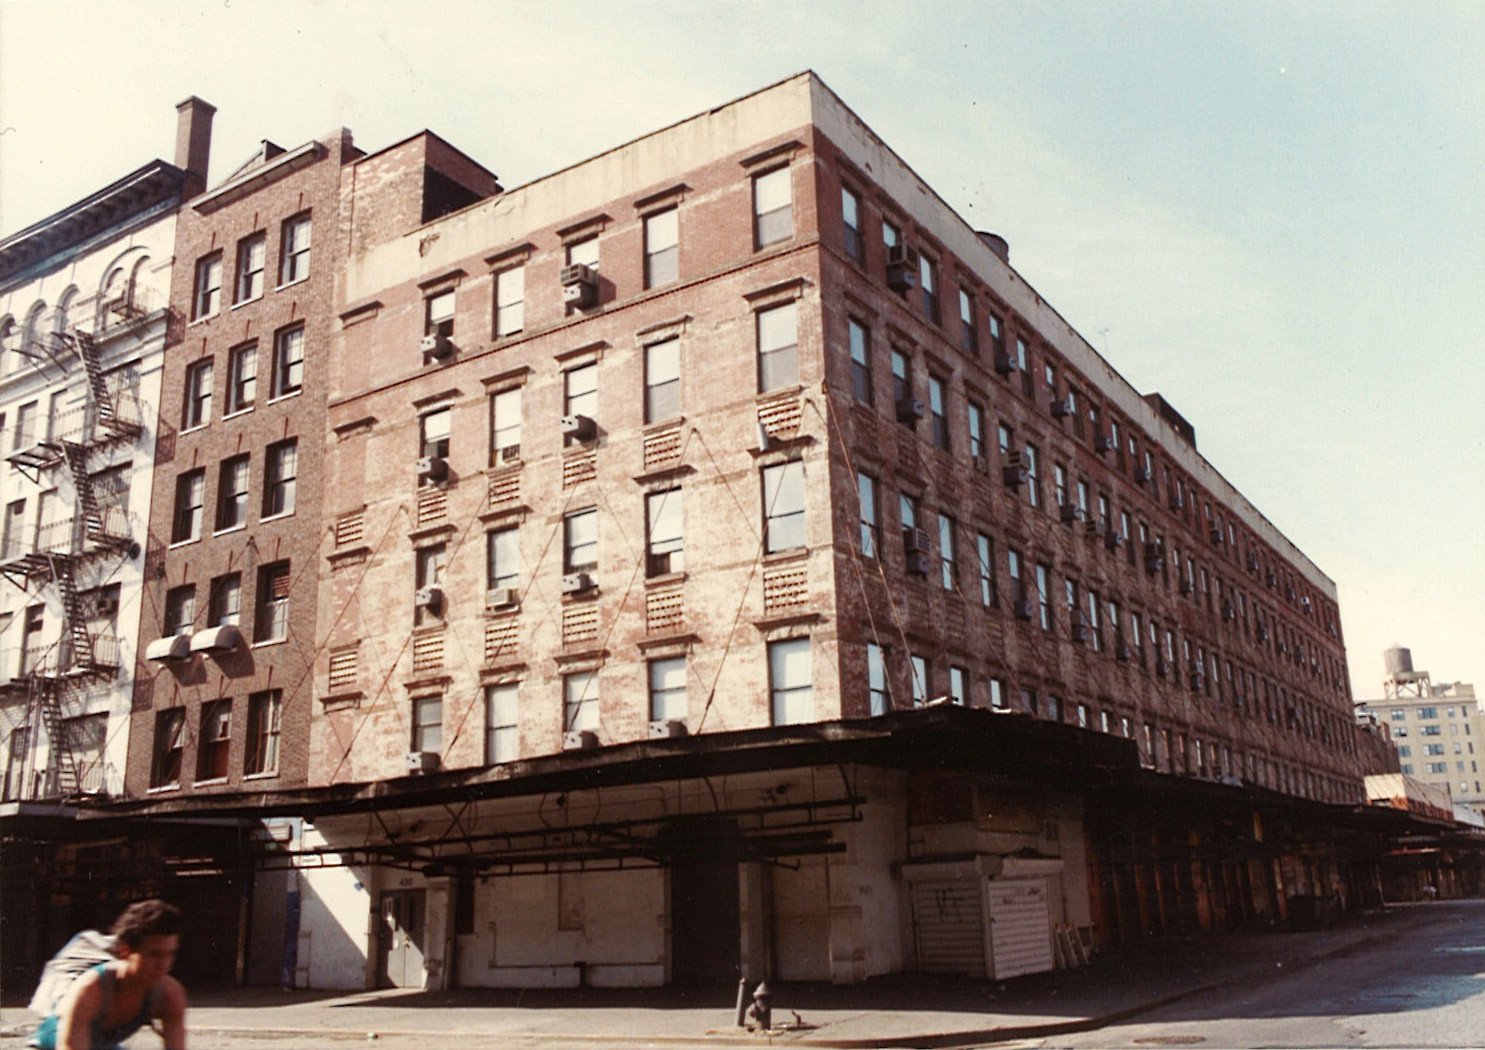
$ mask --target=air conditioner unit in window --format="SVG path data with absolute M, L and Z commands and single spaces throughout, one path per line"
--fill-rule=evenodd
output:
M 1090 518 L 1083 522 L 1082 526 L 1084 533 L 1088 538 L 1097 540 L 1102 538 L 1105 534 L 1107 530 L 1107 525 L 1102 519 Z
M 688 728 L 685 722 L 673 719 L 651 721 L 648 725 L 648 739 L 663 739 L 687 736 Z
M 1125 544 L 1126 540 L 1122 534 L 1111 528 L 1107 528 L 1104 537 L 1106 547 L 1108 551 L 1115 553 Z
M 1194 593 L 1195 588 L 1194 583 L 1190 578 L 1184 577 L 1180 580 L 1179 589 L 1180 593 L 1184 596 L 1188 596 Z
M 1115 643 L 1115 656 L 1118 661 L 1126 662 L 1132 658 L 1132 649 L 1128 643 L 1121 639 Z
M 487 609 L 504 609 L 513 607 L 518 605 L 520 600 L 520 594 L 518 589 L 514 587 L 499 587 L 487 591 L 487 600 L 486 605 Z
M 1223 531 L 1218 525 L 1214 524 L 1209 529 L 1209 538 L 1211 543 L 1215 546 L 1221 546 L 1223 541 Z
M 1017 358 L 1007 351 L 999 351 L 994 355 L 993 364 L 994 371 L 999 375 L 1007 376 L 1017 371 L 1018 365 Z
M 582 442 L 595 440 L 597 436 L 597 425 L 595 420 L 585 415 L 577 414 L 561 417 L 560 428 L 563 437 Z
M 1080 519 L 1081 515 L 1080 509 L 1077 505 L 1070 503 L 1061 504 L 1059 513 L 1062 523 L 1070 525 L 1074 524 Z
M 426 456 L 419 459 L 417 465 L 417 476 L 419 481 L 435 484 L 441 483 L 447 480 L 449 473 L 447 460 L 438 456 Z
M 415 594 L 415 605 L 419 608 L 424 608 L 437 612 L 442 606 L 445 597 L 442 589 L 436 586 L 427 586 L 417 590 Z
M 1071 397 L 1058 397 L 1051 400 L 1049 407 L 1051 415 L 1055 418 L 1071 417 L 1076 411 L 1075 403 Z
M 910 574 L 924 577 L 928 574 L 930 554 L 930 540 L 925 530 L 909 527 L 902 530 L 905 559 L 905 569 Z
M 455 348 L 450 337 L 442 332 L 425 335 L 420 341 L 420 349 L 425 360 L 446 360 L 452 356 Z
M 1164 552 L 1163 547 L 1160 543 L 1148 542 L 1144 544 L 1143 555 L 1147 572 L 1153 574 L 1160 571 L 1164 568 Z
M 917 284 L 918 257 L 915 251 L 903 245 L 896 245 L 888 248 L 886 275 L 889 288 L 897 293 L 905 293 L 914 289 Z
M 1028 621 L 1032 619 L 1034 611 L 1033 604 L 1029 598 L 1023 596 L 1015 599 L 1012 604 L 1012 612 L 1019 620 Z
M 646 577 L 654 577 L 666 575 L 672 573 L 672 552 L 648 553 L 646 559 Z
M 598 297 L 597 274 L 589 265 L 579 263 L 565 266 L 560 270 L 560 280 L 563 290 L 563 300 L 566 305 L 582 308 L 587 308 L 596 304 Z
M 1184 498 L 1179 490 L 1172 490 L 1169 495 L 1168 500 L 1168 508 L 1173 511 L 1178 511 L 1184 509 Z
M 562 594 L 567 595 L 574 595 L 587 593 L 595 589 L 596 584 L 592 575 L 587 572 L 575 572 L 564 575 L 562 583 Z
M 429 774 L 437 771 L 441 762 L 440 754 L 433 751 L 415 751 L 405 754 L 405 766 L 408 774 L 417 775 Z
M 1138 466 L 1134 472 L 1134 480 L 1140 484 L 1146 484 L 1153 480 L 1153 472 L 1150 468 L 1143 466 Z
M 1223 602 L 1221 609 L 1223 619 L 1227 621 L 1231 621 L 1235 619 L 1236 613 L 1235 607 L 1229 602 Z
M 575 730 L 569 730 L 564 734 L 562 746 L 564 750 L 582 750 L 593 749 L 598 746 L 598 739 L 596 733 L 586 730 Z
M 1024 458 L 1020 452 L 1016 451 L 1006 453 L 1002 473 L 1002 481 L 1005 487 L 1013 489 L 1027 482 L 1029 478 L 1029 472 Z
M 521 462 L 521 447 L 519 443 L 502 447 L 499 451 L 499 462 L 503 464 L 512 464 Z
M 1108 434 L 1104 434 L 1099 436 L 1096 442 L 1096 448 L 1099 453 L 1111 453 L 1117 450 L 1117 444 L 1114 438 Z
M 923 400 L 910 397 L 902 397 L 896 403 L 896 420 L 901 423 L 912 424 L 922 418 L 925 413 Z
M 118 611 L 119 605 L 118 599 L 113 597 L 100 597 L 95 601 L 94 612 L 97 617 L 109 617 L 113 615 Z
M 1091 637 L 1091 627 L 1085 614 L 1080 612 L 1072 619 L 1070 636 L 1073 642 L 1083 644 L 1089 641 Z

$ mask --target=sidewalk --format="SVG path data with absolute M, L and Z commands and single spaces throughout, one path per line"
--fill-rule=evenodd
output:
M 386 1050 L 450 1045 L 555 1047 L 561 1045 L 701 1046 L 778 1044 L 817 1047 L 958 1047 L 1091 1030 L 1218 986 L 1257 981 L 1267 975 L 1354 950 L 1401 929 L 1446 918 L 1446 901 L 1349 918 L 1332 930 L 1222 934 L 1163 939 L 1146 949 L 1102 957 L 1086 969 L 1025 977 L 1002 983 L 912 975 L 878 979 L 857 986 L 777 984 L 773 997 L 775 1027 L 790 1022 L 796 1010 L 805 1024 L 797 1031 L 750 1033 L 732 1027 L 735 988 L 614 990 L 408 992 L 396 990 L 343 994 L 246 988 L 194 995 L 190 1025 L 196 1046 L 261 1045 L 264 1040 L 283 1040 L 300 1048 L 374 1039 Z M 31 1022 L 23 1007 L 0 1009 L 0 1047 L 20 1046 Z M 159 1045 L 145 1032 L 130 1047 Z

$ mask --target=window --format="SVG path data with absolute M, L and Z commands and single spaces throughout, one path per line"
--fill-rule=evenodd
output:
M 978 337 L 976 324 L 974 300 L 969 291 L 961 287 L 959 291 L 959 307 L 961 323 L 961 347 L 966 354 L 977 355 L 978 349 Z
M 956 589 L 957 573 L 957 554 L 956 525 L 954 519 L 946 514 L 940 513 L 938 517 L 938 534 L 941 568 L 941 583 L 944 590 L 952 591 Z
M 202 426 L 209 422 L 211 417 L 211 404 L 213 389 L 213 360 L 209 358 L 192 363 L 187 367 L 185 375 L 185 391 L 182 424 L 183 430 Z
M 993 709 L 1005 710 L 1006 706 L 1004 684 L 1000 679 L 992 677 L 988 681 L 990 705 Z
M 252 694 L 248 702 L 248 718 L 244 767 L 244 773 L 249 776 L 273 774 L 278 771 L 280 730 L 282 702 L 280 690 L 275 689 Z
M 307 214 L 290 218 L 283 223 L 281 229 L 280 284 L 285 285 L 304 279 L 309 275 L 311 252 L 311 218 Z
M 495 336 L 498 340 L 521 332 L 524 326 L 524 266 L 499 271 L 495 279 Z
M 1031 356 L 1028 346 L 1024 339 L 1018 337 L 1016 341 L 1016 367 L 1020 375 L 1023 394 L 1029 398 L 1034 396 L 1034 380 L 1030 370 Z
M 197 758 L 196 781 L 204 781 L 227 778 L 228 770 L 228 759 L 230 747 L 231 701 L 228 697 L 206 702 L 202 705 Z
M 424 335 L 433 335 L 451 339 L 455 330 L 455 319 L 456 297 L 455 290 L 451 288 L 426 297 L 424 305 L 425 318 Z
M 193 302 L 193 320 L 213 316 L 218 312 L 220 304 L 222 269 L 222 253 L 219 251 L 201 259 L 196 263 Z
M 209 595 L 208 627 L 216 627 L 226 625 L 237 625 L 240 621 L 240 574 L 235 572 L 216 577 L 211 581 Z
M 1004 334 L 1004 323 L 1001 317 L 993 312 L 987 310 L 987 325 L 993 353 L 998 357 L 1006 357 L 1006 346 Z
M 229 356 L 229 366 L 228 385 L 226 393 L 228 414 L 245 411 L 253 407 L 255 401 L 257 370 L 256 352 L 257 348 L 255 342 L 231 350 Z
M 893 397 L 895 405 L 900 405 L 912 397 L 913 387 L 910 362 L 907 356 L 897 348 L 893 348 L 890 353 L 890 365 L 893 382 Z M 899 421 L 911 428 L 915 422 L 912 417 L 899 414 Z
M 419 419 L 419 452 L 422 457 L 431 458 L 447 459 L 450 453 L 451 407 L 446 406 L 424 413 Z
M 275 399 L 297 394 L 302 388 L 304 351 L 304 329 L 302 325 L 279 331 L 275 338 L 274 363 L 271 387 L 271 398 Z
M 265 478 L 262 517 L 266 518 L 294 513 L 295 505 L 297 474 L 297 440 L 292 438 L 268 446 L 265 457 Z
M 178 785 L 181 777 L 184 719 L 185 713 L 184 708 L 176 707 L 156 713 L 152 758 L 150 788 L 158 788 Z
M 446 557 L 446 548 L 444 543 L 418 548 L 414 551 L 415 565 L 415 583 L 420 599 L 414 602 L 414 626 L 423 626 L 442 622 L 444 605 L 441 601 L 427 601 L 428 591 L 439 587 L 443 579 Z
M 1041 628 L 1045 631 L 1051 631 L 1051 618 L 1049 589 L 1050 571 L 1048 566 L 1039 563 L 1036 567 L 1036 581 L 1037 585 L 1039 614 Z
M 266 233 L 258 232 L 240 241 L 237 248 L 236 269 L 235 303 L 243 303 L 260 297 L 264 289 L 264 272 L 266 260 Z
M 519 387 L 494 393 L 490 398 L 491 454 L 491 465 L 519 459 L 522 436 L 522 392 Z
M 567 514 L 564 518 L 564 548 L 563 571 L 569 573 L 596 570 L 598 562 L 598 519 L 596 507 Z
M 787 166 L 755 176 L 753 180 L 753 188 L 755 247 L 759 249 L 789 239 L 793 234 L 791 208 L 791 173 Z
M 867 643 L 867 662 L 870 712 L 872 716 L 884 715 L 890 707 L 890 695 L 888 690 L 885 651 L 882 647 L 874 643 Z
M 512 761 L 519 757 L 519 687 L 515 682 L 485 687 L 485 760 L 488 765 Z
M 650 721 L 667 721 L 684 721 L 687 714 L 687 672 L 685 656 L 651 660 L 648 664 Z
M 246 524 L 250 468 L 250 455 L 242 454 L 225 460 L 219 465 L 218 502 L 215 529 L 219 531 L 242 527 Z
M 765 392 L 799 383 L 797 336 L 797 303 L 790 302 L 756 313 L 756 337 L 758 358 L 759 392 Z
M 967 684 L 966 672 L 963 668 L 956 666 L 951 666 L 949 670 L 949 695 L 953 703 L 964 707 L 967 702 Z
M 188 632 L 193 628 L 195 612 L 195 584 L 184 584 L 169 589 L 166 594 L 165 615 L 162 635 L 169 636 Z
M 884 247 L 890 257 L 891 250 L 901 244 L 901 234 L 899 228 L 891 222 L 884 218 L 882 222 L 882 236 Z
M 598 365 L 594 362 L 567 370 L 564 374 L 564 416 L 581 416 L 596 420 L 598 415 Z M 570 444 L 578 439 L 570 437 L 566 440 Z
M 1090 642 L 1093 652 L 1101 652 L 1103 648 L 1103 642 L 1100 612 L 1101 600 L 1099 594 L 1091 589 L 1086 593 L 1090 632 Z
M 290 579 L 290 564 L 287 560 L 261 566 L 258 571 L 254 629 L 254 642 L 270 642 L 286 640 L 288 632 L 288 610 Z
M 645 261 L 645 288 L 657 288 L 676 281 L 678 277 L 678 209 L 673 207 L 644 217 Z
M 681 572 L 684 568 L 683 513 L 682 489 L 677 488 L 646 494 L 647 543 L 646 575 L 652 577 Z
M 25 540 L 22 535 L 25 515 L 25 499 L 20 499 L 7 504 L 3 527 L 3 535 L 0 535 L 0 557 L 7 559 L 18 556 L 23 553 Z
M 567 243 L 565 250 L 565 261 L 567 265 L 585 265 L 596 274 L 600 267 L 600 243 L 597 233 L 581 239 Z
M 977 459 L 985 457 L 984 436 L 984 410 L 980 404 L 970 400 L 967 404 L 967 424 L 969 443 L 970 456 Z
M 563 677 L 564 707 L 564 731 L 582 730 L 587 731 L 596 731 L 600 724 L 599 687 L 598 671 L 592 670 L 568 674 Z
M 1029 504 L 1034 508 L 1040 506 L 1040 496 L 1038 466 L 1038 449 L 1033 445 L 1029 443 L 1025 447 L 1025 465 L 1027 477 L 1027 488 Z
M 1060 507 L 1066 507 L 1068 495 L 1067 488 L 1067 476 L 1066 467 L 1061 463 L 1055 463 L 1054 468 L 1054 496 L 1056 504 Z
M 976 535 L 976 550 L 978 566 L 979 592 L 982 606 L 990 607 L 995 603 L 994 556 L 993 541 L 982 532 Z
M 439 695 L 413 697 L 412 711 L 411 751 L 440 753 L 442 748 L 442 729 L 443 697 Z
M 843 186 L 841 192 L 843 227 L 843 246 L 847 256 L 859 264 L 864 264 L 864 241 L 860 223 L 861 203 L 857 193 Z
M 1025 601 L 1026 595 L 1021 572 L 1021 560 L 1019 552 L 1013 549 L 1007 549 L 1007 558 L 1008 573 L 1011 584 L 1013 599 L 1017 602 Z
M 487 534 L 487 589 L 492 590 L 503 588 L 520 588 L 521 572 L 519 530 L 516 526 L 493 531 Z
M 769 643 L 767 648 L 772 722 L 776 725 L 785 725 L 807 723 L 813 720 L 811 659 L 810 638 L 799 638 Z
M 879 509 L 876 479 L 863 472 L 858 472 L 858 499 L 860 511 L 860 550 L 864 557 L 877 558 L 880 550 L 879 533 Z
M 868 405 L 873 403 L 873 380 L 871 358 L 870 333 L 866 327 L 854 319 L 848 319 L 849 342 L 852 367 L 852 385 L 855 398 L 862 403 Z
M 177 543 L 198 539 L 201 535 L 205 468 L 199 468 L 179 475 L 176 483 L 171 543 Z
M 909 659 L 913 701 L 915 707 L 922 707 L 929 700 L 930 685 L 930 674 L 927 662 L 924 657 L 911 653 Z
M 925 253 L 919 255 L 919 270 L 920 286 L 925 317 L 934 324 L 942 323 L 936 285 L 937 266 L 935 261 Z
M 935 446 L 948 451 L 950 442 L 946 416 L 946 394 L 944 382 L 941 378 L 930 373 L 928 381 L 929 393 L 929 405 L 931 428 L 931 438 Z
M 654 423 L 675 418 L 680 415 L 680 342 L 678 338 L 671 338 L 645 346 L 645 423 Z
M 770 553 L 802 547 L 806 544 L 804 474 L 802 461 L 793 460 L 764 467 L 762 471 L 764 516 L 765 520 L 765 552 Z
M 899 511 L 900 521 L 903 529 L 917 528 L 919 519 L 918 504 L 918 498 L 908 493 L 900 493 L 899 500 Z
M 8 749 L 3 790 L 0 794 L 0 801 L 13 801 L 21 799 L 26 793 L 25 765 L 29 749 L 30 732 L 28 726 L 21 725 L 11 729 L 8 739 Z

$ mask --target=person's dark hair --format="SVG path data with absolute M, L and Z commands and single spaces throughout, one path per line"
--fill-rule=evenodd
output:
M 181 911 L 174 906 L 157 898 L 137 902 L 129 906 L 116 920 L 111 931 L 120 945 L 135 949 L 139 948 L 146 937 L 178 935 L 180 931 Z

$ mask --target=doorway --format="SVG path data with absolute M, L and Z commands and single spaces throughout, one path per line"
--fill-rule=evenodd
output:
M 687 862 L 674 864 L 670 870 L 670 892 L 672 980 L 676 982 L 736 984 L 739 973 L 740 945 L 739 869 L 734 859 L 722 861 Z
M 425 980 L 424 957 L 426 906 L 426 890 L 399 890 L 384 893 L 381 898 L 380 909 L 377 986 L 385 988 L 422 988 Z

